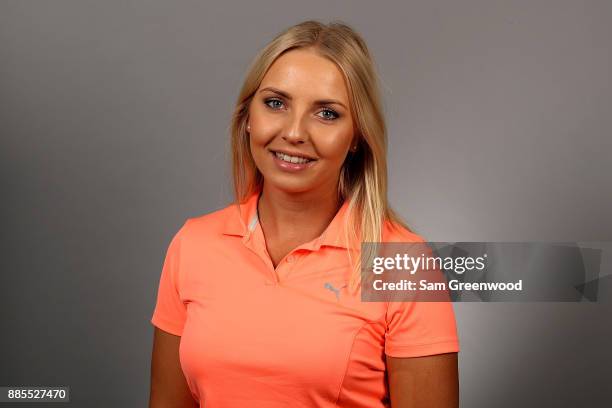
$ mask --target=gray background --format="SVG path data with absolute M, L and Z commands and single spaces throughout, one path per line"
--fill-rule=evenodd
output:
M 2 237 L 0 385 L 70 385 L 74 407 L 135 407 L 147 404 L 152 333 L 151 318 L 163 258 L 170 239 L 186 219 L 226 206 L 231 197 L 228 134 L 230 112 L 248 64 L 260 48 L 283 28 L 308 18 L 344 20 L 362 33 L 375 57 L 382 82 L 390 142 L 390 197 L 393 205 L 416 231 L 431 241 L 581 241 L 612 241 L 612 114 L 612 46 L 612 1 L 559 1 L 426 0 L 395 3 L 313 1 L 292 2 L 100 1 L 0 1 L 0 157 Z M 610 304 L 456 304 L 461 344 L 461 398 L 463 407 L 570 406 L 601 407 L 610 405 L 612 369 Z

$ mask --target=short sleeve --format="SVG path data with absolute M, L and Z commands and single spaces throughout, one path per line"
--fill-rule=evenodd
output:
M 153 325 L 165 331 L 178 336 L 182 335 L 184 325 L 186 318 L 186 307 L 181 298 L 179 281 L 181 261 L 181 242 L 183 238 L 183 233 L 186 222 L 180 230 L 173 237 L 167 249 L 159 281 L 156 304 L 151 321 Z
M 385 354 L 392 357 L 416 357 L 455 352 L 459 352 L 459 344 L 455 316 L 452 301 L 431 301 L 406 300 L 387 302 L 385 342 Z M 385 236 L 385 242 L 419 243 L 426 244 L 424 238 L 417 234 L 399 227 L 398 229 L 390 229 Z M 427 245 L 417 245 L 409 248 L 416 253 L 426 252 L 430 251 Z M 434 278 L 431 274 L 429 279 L 443 279 L 443 275 L 439 273 Z M 441 299 L 448 299 L 447 294 L 443 292 Z M 427 271 L 429 275 L 433 271 Z
M 455 352 L 459 352 L 459 345 L 453 306 L 451 302 L 442 302 L 408 301 L 406 302 L 389 302 L 386 315 L 387 323 L 387 329 L 385 335 L 385 354 L 394 357 L 416 357 Z

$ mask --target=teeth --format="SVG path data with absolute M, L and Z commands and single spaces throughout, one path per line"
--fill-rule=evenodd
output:
M 277 152 L 275 152 L 276 157 L 277 157 L 282 160 L 290 163 L 299 164 L 303 164 L 308 162 L 312 160 L 295 156 L 290 156 L 283 153 Z

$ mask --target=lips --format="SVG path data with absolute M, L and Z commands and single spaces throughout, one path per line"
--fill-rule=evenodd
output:
M 296 152 L 287 150 L 275 150 L 271 149 L 269 150 L 273 153 L 281 153 L 287 156 L 299 158 L 301 159 L 316 160 L 316 158 L 315 158 L 310 155 L 300 152 Z
M 310 160 L 303 158 L 298 158 L 298 156 L 288 156 L 283 153 L 275 153 L 270 150 L 270 154 L 274 163 L 279 170 L 286 172 L 294 173 L 304 171 L 314 166 L 317 162 L 317 160 Z

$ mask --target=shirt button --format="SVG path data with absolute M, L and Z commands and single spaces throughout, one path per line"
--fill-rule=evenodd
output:
M 289 255 L 287 258 L 287 262 L 289 263 L 293 262 L 295 258 L 294 257 L 293 255 Z

